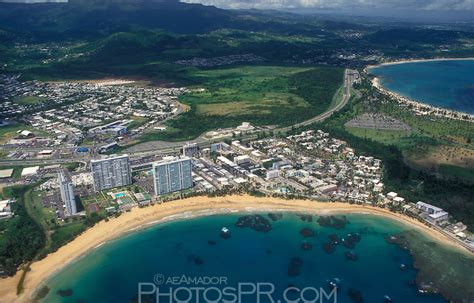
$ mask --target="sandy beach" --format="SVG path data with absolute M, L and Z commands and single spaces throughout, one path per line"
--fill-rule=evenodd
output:
M 396 220 L 414 228 L 421 230 L 435 240 L 451 246 L 458 249 L 462 252 L 469 253 L 463 247 L 439 232 L 409 217 L 371 206 L 353 205 L 346 203 L 318 202 L 306 200 L 287 200 L 275 198 L 258 198 L 246 195 L 208 198 L 209 197 L 197 197 L 174 201 L 144 208 L 136 208 L 106 222 L 102 221 L 80 235 L 76 239 L 45 258 L 32 264 L 31 270 L 26 276 L 23 293 L 19 296 L 15 295 L 21 272 L 10 278 L 0 280 L 0 302 L 29 302 L 35 292 L 49 277 L 67 264 L 109 241 L 126 234 L 154 224 L 166 221 L 212 214 L 245 211 L 290 211 L 307 212 L 321 214 L 348 213 L 360 213 L 383 216 Z
M 472 114 L 450 109 L 439 107 L 418 101 L 404 96 L 396 92 L 390 90 L 384 87 L 381 82 L 381 78 L 375 77 L 371 80 L 372 86 L 379 90 L 379 91 L 388 95 L 396 99 L 399 104 L 405 105 L 419 109 L 423 111 L 424 113 L 428 111 L 436 115 L 452 119 L 467 121 L 474 121 L 474 115 Z M 399 61 L 387 62 L 376 65 L 369 65 L 364 68 L 364 73 L 369 73 L 369 70 L 372 68 L 383 66 L 411 63 L 437 61 L 451 61 L 468 60 L 472 61 L 474 58 L 437 58 L 435 59 L 426 59 L 404 60 Z
M 401 60 L 397 61 L 385 62 L 375 65 L 369 65 L 364 68 L 366 72 L 371 68 L 382 66 L 395 65 L 409 63 L 427 62 L 434 61 L 449 61 L 470 60 L 474 60 L 474 57 L 469 57 L 467 58 L 441 58 L 425 59 L 421 59 Z

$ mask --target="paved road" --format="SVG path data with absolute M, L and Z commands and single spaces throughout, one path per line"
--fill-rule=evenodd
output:
M 351 95 L 351 89 L 355 79 L 353 75 L 351 70 L 346 69 L 344 73 L 344 78 L 343 95 L 341 101 L 324 113 L 313 118 L 294 125 L 287 127 L 278 129 L 282 131 L 287 131 L 294 127 L 300 127 L 309 125 L 318 122 L 320 122 L 330 117 L 334 113 L 341 109 L 347 104 L 350 99 Z
M 185 143 L 196 143 L 202 147 L 208 147 L 212 141 L 202 136 L 196 139 L 188 141 L 173 142 L 159 141 L 154 141 L 142 143 L 131 147 L 124 151 L 124 153 L 128 153 L 132 158 L 136 158 L 144 156 L 166 154 L 172 153 L 178 151 Z M 356 79 L 352 70 L 346 69 L 344 73 L 344 84 L 342 88 L 344 90 L 341 100 L 334 106 L 324 113 L 308 120 L 296 124 L 292 126 L 275 129 L 275 131 L 280 131 L 285 132 L 290 130 L 294 127 L 300 127 L 323 121 L 328 118 L 334 113 L 343 108 L 348 102 L 351 96 L 351 89 L 353 84 Z M 83 162 L 90 161 L 90 157 L 80 157 L 82 158 L 50 159 L 39 159 L 17 160 L 12 159 L 8 160 L 0 160 L 0 166 L 17 165 L 40 165 L 56 163 Z M 257 138 L 257 134 L 253 134 L 245 137 L 243 139 L 250 140 Z M 221 141 L 226 138 L 220 138 L 219 141 Z

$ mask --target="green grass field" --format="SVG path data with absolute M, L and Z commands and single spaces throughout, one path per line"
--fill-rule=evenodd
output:
M 201 88 L 205 90 L 188 93 L 180 97 L 180 101 L 189 106 L 190 110 L 184 113 L 177 118 L 168 122 L 168 129 L 163 132 L 153 132 L 146 134 L 138 140 L 142 142 L 156 140 L 180 141 L 192 139 L 207 131 L 216 129 L 236 126 L 245 121 L 250 122 L 255 125 L 290 125 L 313 117 L 325 111 L 331 105 L 343 79 L 343 68 L 319 67 L 315 68 L 282 66 L 242 66 L 236 67 L 207 70 L 196 70 L 187 72 L 187 81 L 194 84 L 192 88 Z
M 14 98 L 13 102 L 14 102 L 21 105 L 35 105 L 40 103 L 44 100 L 42 98 L 34 96 L 20 96 L 22 97 L 18 97 Z
M 456 166 L 444 164 L 441 164 L 438 169 L 439 173 L 445 176 L 459 178 L 466 180 L 470 182 L 474 182 L 474 168 L 467 168 Z
M 83 222 L 73 222 L 61 226 L 55 229 L 51 235 L 51 241 L 49 251 L 56 251 L 57 249 L 70 241 L 79 234 L 86 230 L 86 227 Z
M 7 125 L 5 126 L 0 127 L 0 144 L 2 144 L 6 142 L 17 135 L 17 132 L 25 129 L 29 129 L 27 125 L 18 123 L 18 124 Z
M 26 191 L 25 198 L 25 206 L 29 214 L 36 219 L 37 222 L 42 225 L 45 230 L 48 230 L 56 224 L 56 217 L 55 212 L 53 208 L 44 208 L 42 202 L 42 193 L 35 191 Z
M 0 127 L 0 144 L 3 144 L 7 142 L 11 139 L 17 136 L 18 136 L 18 131 L 27 130 L 31 131 L 37 136 L 43 136 L 43 137 L 48 135 L 47 133 L 41 130 L 34 129 L 34 128 L 28 125 L 21 123 L 15 123 L 17 124 L 8 125 Z
M 367 138 L 385 144 L 393 144 L 402 151 L 407 164 L 414 168 L 433 172 L 451 178 L 459 178 L 466 181 L 472 181 L 471 173 L 474 167 L 474 144 L 473 140 L 474 128 L 473 123 L 440 117 L 428 116 L 418 116 L 407 110 L 400 107 L 395 102 L 389 101 L 372 104 L 370 109 L 364 108 L 361 103 L 354 106 L 350 115 L 348 113 L 348 119 L 364 112 L 376 111 L 392 117 L 410 126 L 412 131 L 399 131 L 379 130 L 349 127 L 344 127 L 348 132 L 360 138 Z M 368 92 L 366 87 L 364 92 Z
M 382 143 L 387 144 L 395 144 L 399 142 L 404 138 L 405 138 L 409 135 L 409 131 L 399 130 L 382 130 L 362 128 L 346 127 L 347 131 L 356 136 L 366 138 L 373 139 Z

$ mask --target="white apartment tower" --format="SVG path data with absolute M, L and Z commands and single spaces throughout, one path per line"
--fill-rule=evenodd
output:
M 193 186 L 191 158 L 186 157 L 179 159 L 175 158 L 162 160 L 153 164 L 153 170 L 155 194 L 160 195 L 166 194 L 186 189 L 194 187 Z
M 130 166 L 129 159 L 128 155 L 124 155 L 120 156 L 115 156 L 108 158 L 97 160 L 91 160 L 91 171 L 93 176 L 94 186 L 95 191 L 99 191 L 116 187 L 124 186 L 128 185 L 132 183 L 131 171 Z
M 73 185 L 69 175 L 67 171 L 61 170 L 58 173 L 58 177 L 59 181 L 61 198 L 66 207 L 66 211 L 69 216 L 77 214 L 77 208 Z

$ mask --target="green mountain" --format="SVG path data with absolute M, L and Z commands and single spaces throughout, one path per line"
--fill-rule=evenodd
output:
M 151 1 L 139 0 L 135 1 L 127 0 L 74 0 L 68 3 L 49 3 L 27 4 L 0 3 L 0 27 L 17 32 L 33 34 L 38 37 L 46 38 L 49 33 L 56 33 L 55 37 L 49 37 L 53 39 L 84 38 L 108 34 L 120 31 L 127 31 L 135 27 L 146 28 L 158 28 L 169 31 L 181 33 L 202 33 L 225 26 L 232 22 L 233 14 L 221 9 L 195 4 L 187 4 L 169 0 L 157 0 Z

